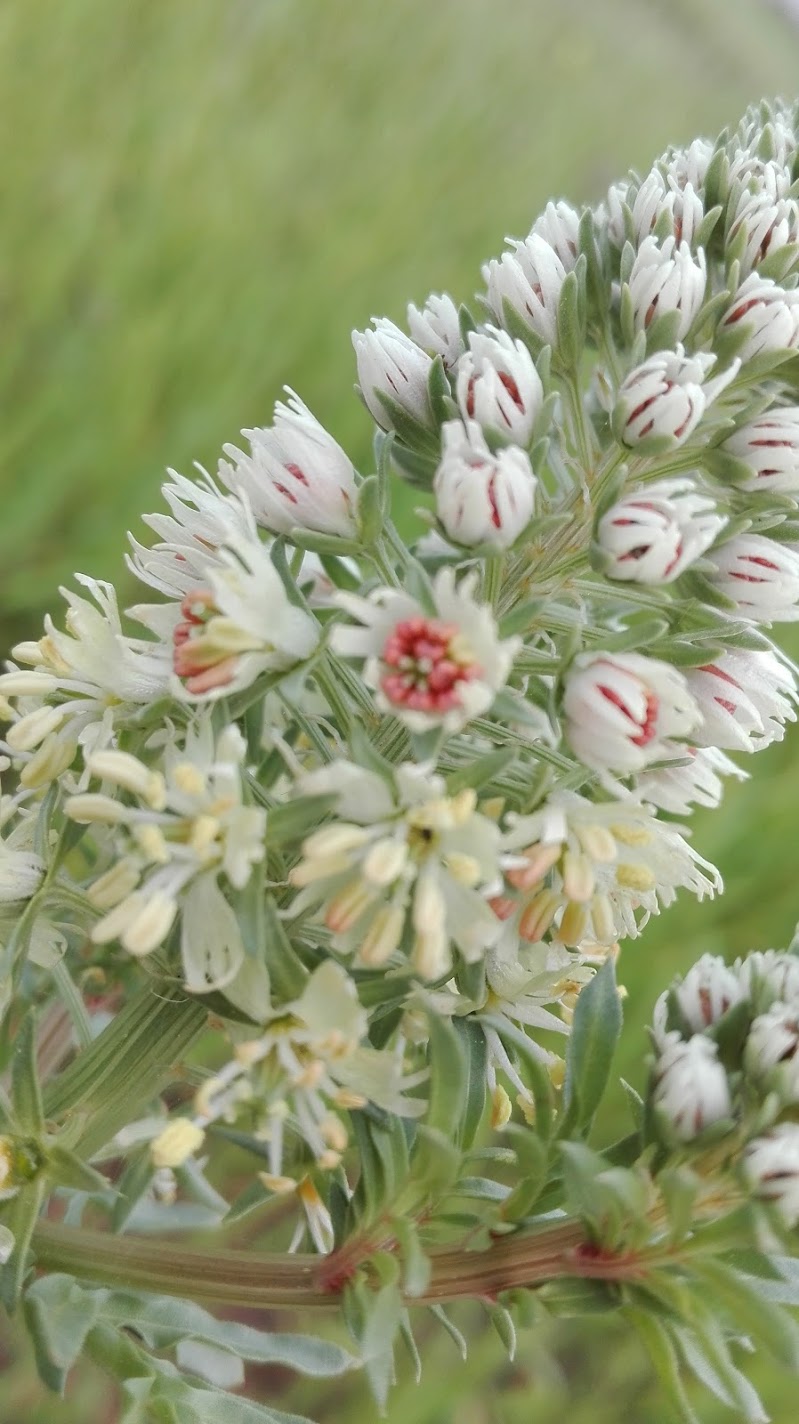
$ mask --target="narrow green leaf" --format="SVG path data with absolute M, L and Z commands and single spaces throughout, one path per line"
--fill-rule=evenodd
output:
M 14 1041 L 11 1064 L 11 1096 L 15 1120 L 20 1132 L 38 1136 L 44 1130 L 44 1114 L 36 1060 L 36 1022 L 34 1013 L 28 1012 L 23 1019 Z
M 585 1132 L 589 1129 L 605 1090 L 622 1023 L 621 1004 L 616 984 L 613 960 L 608 959 L 581 992 L 575 1008 L 566 1061 L 566 1077 L 564 1091 L 565 1112 L 560 1129 L 563 1135 L 574 1130 Z

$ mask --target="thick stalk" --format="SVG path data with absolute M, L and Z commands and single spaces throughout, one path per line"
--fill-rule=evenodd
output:
M 36 1228 L 32 1244 L 39 1268 L 68 1272 L 85 1281 L 243 1307 L 319 1307 L 335 1305 L 354 1270 L 351 1261 L 333 1256 L 257 1254 L 221 1249 L 198 1250 L 175 1245 L 168 1241 L 114 1235 L 76 1229 L 43 1219 Z M 426 1291 L 408 1303 L 437 1304 L 464 1298 L 494 1299 L 504 1291 L 521 1287 L 534 1287 L 563 1276 L 616 1281 L 644 1279 L 651 1267 L 665 1258 L 662 1246 L 649 1252 L 615 1254 L 600 1252 L 588 1241 L 582 1223 L 567 1218 L 535 1232 L 502 1237 L 487 1252 L 441 1251 L 432 1255 L 432 1275 Z

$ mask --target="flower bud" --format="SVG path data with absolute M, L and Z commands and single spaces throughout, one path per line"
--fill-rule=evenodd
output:
M 608 193 L 608 226 L 611 239 L 616 246 L 622 248 L 628 235 L 624 209 L 625 205 L 630 209 L 633 239 L 638 246 L 650 236 L 664 213 L 668 214 L 669 235 L 678 242 L 692 243 L 704 216 L 703 204 L 694 184 L 687 182 L 681 186 L 671 177 L 663 174 L 659 168 L 654 168 L 635 191 L 633 185 L 613 185 Z
M 537 482 L 526 453 L 512 445 L 494 454 L 489 450 L 480 427 L 475 421 L 468 421 L 465 427 L 458 421 L 446 423 L 442 428 L 443 456 L 433 482 L 438 517 L 448 538 L 467 547 L 484 544 L 503 550 L 513 544 L 532 518 Z
M 430 295 L 422 310 L 409 303 L 407 310 L 408 325 L 411 339 L 431 357 L 440 356 L 446 368 L 451 368 L 462 354 L 465 346 L 460 324 L 458 309 L 450 295 Z
M 703 303 L 706 284 L 706 263 L 703 249 L 694 256 L 686 241 L 677 245 L 674 238 L 668 238 L 661 244 L 651 235 L 643 241 L 635 257 L 629 279 L 629 287 L 636 331 L 645 331 L 658 316 L 674 312 L 679 314 L 676 338 L 684 339 Z
M 755 751 L 783 738 L 785 721 L 796 721 L 795 704 L 797 697 L 794 679 L 790 670 L 773 652 L 736 649 L 718 654 L 714 662 L 686 671 L 687 684 L 700 710 L 702 722 L 693 735 L 698 745 L 728 750 Z
M 723 445 L 723 449 L 750 466 L 751 472 L 743 487 L 751 491 L 759 490 L 792 494 L 799 493 L 799 406 L 775 407 L 738 429 Z
M 743 341 L 738 351 L 739 358 L 744 363 L 762 354 L 796 349 L 799 344 L 799 289 L 785 290 L 773 281 L 753 273 L 741 285 L 732 304 L 720 322 L 719 334 L 745 332 Z
M 745 534 L 732 539 L 713 552 L 715 569 L 712 580 L 716 588 L 735 603 L 742 614 L 765 624 L 799 620 L 799 554 L 788 547 L 759 534 Z
M 714 150 L 713 144 L 707 139 L 696 139 L 686 149 L 670 149 L 660 160 L 671 181 L 680 189 L 684 188 L 689 184 L 698 191 L 703 187 Z
M 706 408 L 736 376 L 740 364 L 736 361 L 724 373 L 709 381 L 705 380 L 717 359 L 708 353 L 687 357 L 679 343 L 673 352 L 657 352 L 632 371 L 621 385 L 613 413 L 613 428 L 617 439 L 626 446 L 644 451 L 651 449 L 658 451 L 676 448 L 688 439 L 702 418 Z
M 785 1122 L 775 1127 L 769 1133 L 750 1142 L 745 1150 L 743 1161 L 743 1175 L 756 1196 L 772 1203 L 787 1228 L 799 1223 L 799 1125 Z
M 276 403 L 273 426 L 242 431 L 250 441 L 251 453 L 247 455 L 232 445 L 224 446 L 233 463 L 223 460 L 219 466 L 219 477 L 232 492 L 244 492 L 257 522 L 275 534 L 287 534 L 294 528 L 353 538 L 357 531 L 354 510 L 356 494 L 354 470 L 348 456 L 294 393 L 289 392 L 289 403 Z
M 543 401 L 543 387 L 531 354 L 521 341 L 515 341 L 505 331 L 470 332 L 468 350 L 458 361 L 456 376 L 456 395 L 464 421 L 476 420 L 479 425 L 499 433 L 515 444 L 525 446 L 529 444 L 535 420 Z
M 428 391 L 428 380 L 432 364 L 431 357 L 393 323 L 385 318 L 372 318 L 374 330 L 353 331 L 352 340 L 356 355 L 358 382 L 366 405 L 377 424 L 384 430 L 392 430 L 393 422 L 389 407 L 383 397 L 422 425 L 431 426 L 432 420 Z
M 675 989 L 675 995 L 682 1015 L 693 1032 L 698 1033 L 714 1024 L 735 1004 L 742 1000 L 745 996 L 737 975 L 720 957 L 706 954 L 695 963 Z
M 699 711 L 682 674 L 666 663 L 636 654 L 579 654 L 566 678 L 564 700 L 567 738 L 573 750 L 585 765 L 601 770 L 632 772 L 641 770 L 650 762 L 662 758 L 665 738 L 687 736 L 699 722 Z
M 536 219 L 530 233 L 541 238 L 553 249 L 567 273 L 572 270 L 576 263 L 579 251 L 579 234 L 580 214 L 566 202 L 561 200 L 557 202 L 549 202 L 543 213 Z
M 703 1034 L 697 1034 L 685 1042 L 676 1034 L 669 1034 L 656 1064 L 652 1100 L 654 1109 L 667 1138 L 682 1142 L 688 1142 L 701 1134 L 707 1127 L 730 1116 L 732 1108 L 730 1090 L 726 1072 L 717 1057 L 717 1045 Z
M 490 261 L 482 270 L 488 289 L 488 303 L 501 325 L 504 321 L 504 305 L 506 301 L 525 324 L 530 327 L 544 343 L 555 346 L 557 342 L 557 313 L 561 290 L 566 276 L 564 264 L 548 242 L 533 232 L 525 241 L 513 242 L 514 253 L 506 252 L 498 259 Z
M 735 963 L 734 967 L 745 995 L 751 998 L 757 1008 L 769 1008 L 776 1000 L 799 1011 L 799 956 L 789 953 L 769 950 L 764 952 L 753 952 Z
M 656 585 L 672 582 L 710 547 L 726 523 L 726 519 L 716 513 L 713 501 L 696 491 L 690 479 L 681 478 L 659 482 L 631 492 L 610 509 L 600 520 L 597 532 L 597 543 L 603 555 L 603 570 L 608 578 Z
M 776 199 L 766 191 L 760 191 L 754 194 L 747 190 L 742 193 L 729 234 L 731 243 L 743 232 L 745 243 L 741 265 L 742 274 L 747 275 L 767 258 L 789 245 L 799 243 L 799 204 L 793 199 L 780 197 Z
M 759 1083 L 764 1091 L 776 1091 L 784 1104 L 799 1104 L 799 1007 L 777 1002 L 754 1020 L 744 1050 L 744 1067 L 746 1072 Z

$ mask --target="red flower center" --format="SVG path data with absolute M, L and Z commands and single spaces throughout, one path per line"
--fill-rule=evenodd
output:
M 387 639 L 382 656 L 386 669 L 381 679 L 381 688 L 388 701 L 398 708 L 433 713 L 445 713 L 461 705 L 460 690 L 463 684 L 479 677 L 481 670 L 475 661 L 465 661 L 463 650 L 455 648 L 458 627 L 437 620 L 416 617 L 397 624 Z
M 217 612 L 212 596 L 207 590 L 195 590 L 186 595 L 181 604 L 182 621 L 175 627 L 173 635 L 173 671 L 184 682 L 188 692 L 198 695 L 229 683 L 235 674 L 236 657 L 223 655 L 202 637 L 205 626 Z

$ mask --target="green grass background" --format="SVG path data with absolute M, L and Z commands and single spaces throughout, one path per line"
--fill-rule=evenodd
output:
M 629 166 L 646 166 L 667 144 L 715 132 L 763 94 L 794 94 L 799 73 L 799 30 L 754 0 L 300 0 L 4 0 L 0 7 L 0 86 L 5 122 L 0 128 L 0 642 L 33 635 L 59 584 L 77 568 L 123 581 L 124 532 L 154 503 L 166 464 L 188 471 L 194 458 L 213 466 L 220 446 L 244 425 L 267 423 L 283 382 L 291 383 L 359 460 L 368 461 L 370 424 L 351 392 L 354 370 L 348 333 L 375 313 L 402 320 L 405 302 L 445 288 L 467 299 L 478 285 L 480 261 L 500 250 L 505 233 L 522 234 L 550 195 L 592 201 Z M 663 982 L 707 948 L 729 954 L 786 941 L 798 916 L 799 733 L 755 760 L 753 781 L 731 790 L 720 814 L 695 821 L 696 845 L 721 865 L 730 888 L 714 905 L 683 901 L 624 953 L 623 974 L 629 992 L 624 1072 L 641 1079 L 645 1023 Z M 541 1337 L 524 1336 L 514 1365 L 475 1320 L 473 1356 L 463 1367 L 449 1341 L 432 1331 L 420 1390 L 402 1367 L 389 1424 L 556 1424 L 568 1410 L 571 1424 L 665 1424 L 669 1417 L 636 1344 L 612 1320 L 560 1324 Z M 42 1393 L 22 1340 L 7 1331 L 0 1339 L 3 1424 L 112 1424 L 117 1407 L 97 1375 L 80 1373 L 63 1404 Z M 328 1421 L 370 1424 L 376 1412 L 359 1384 L 319 1393 L 274 1374 L 261 1382 L 265 1398 Z M 791 1424 L 798 1386 L 762 1363 L 756 1371 L 773 1419 Z M 710 1403 L 703 1416 L 714 1424 L 733 1416 Z

